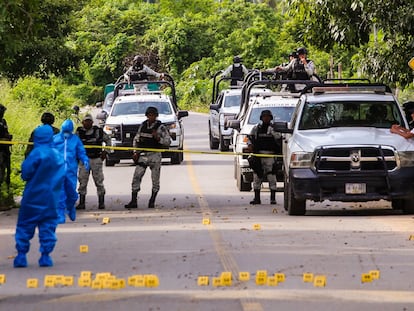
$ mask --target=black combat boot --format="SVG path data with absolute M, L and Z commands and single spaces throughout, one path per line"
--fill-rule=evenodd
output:
M 81 210 L 85 209 L 85 199 L 86 195 L 84 195 L 80 194 L 79 199 L 79 203 L 76 207 L 77 210 Z
M 272 205 L 276 204 L 276 190 L 271 190 L 270 197 L 270 204 L 274 204 Z
M 131 196 L 131 201 L 123 207 L 128 208 L 138 208 L 137 202 L 137 198 L 138 192 L 136 191 L 132 191 Z
M 256 205 L 261 204 L 260 195 L 260 189 L 255 189 L 254 192 L 255 195 L 253 200 L 249 202 L 251 203 L 249 204 Z
M 152 194 L 148 204 L 148 208 L 154 208 L 155 206 L 155 200 L 158 192 L 152 192 Z
M 105 209 L 104 196 L 104 194 L 102 194 L 98 196 L 98 209 Z

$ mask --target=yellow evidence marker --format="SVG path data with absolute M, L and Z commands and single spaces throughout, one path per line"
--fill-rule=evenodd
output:
M 308 283 L 314 282 L 313 281 L 314 277 L 313 273 L 303 273 L 303 282 Z
M 209 284 L 209 277 L 207 276 L 199 276 L 197 281 L 197 285 L 200 286 L 208 286 Z
M 145 283 L 145 287 L 149 287 L 153 288 L 154 287 L 158 287 L 159 285 L 159 281 L 158 276 L 153 274 L 148 274 L 150 275 L 144 275 Z
M 261 230 L 261 225 L 259 224 L 254 224 L 253 227 L 254 230 Z
M 54 275 L 45 275 L 44 280 L 44 287 L 54 287 L 56 284 L 56 276 Z
M 232 284 L 232 273 L 230 272 L 222 272 L 220 277 L 221 281 L 221 285 L 224 286 L 231 286 Z
M 314 280 L 313 285 L 316 287 L 325 287 L 326 285 L 326 276 L 322 275 L 318 275 L 314 277 Z
M 376 280 L 380 278 L 380 271 L 378 270 L 372 270 L 370 271 L 369 272 L 369 273 L 374 281 L 375 280 Z
M 38 288 L 38 279 L 36 278 L 31 278 L 27 279 L 27 283 L 26 281 L 27 288 Z
M 108 217 L 104 217 L 102 221 L 102 224 L 106 224 L 110 223 L 110 218 Z
M 80 245 L 80 253 L 88 253 L 89 249 L 88 250 L 88 245 Z
M 208 225 L 212 223 L 211 222 L 209 218 L 203 218 L 202 224 L 204 225 Z
M 362 273 L 361 276 L 361 282 L 363 283 L 372 282 L 373 279 L 371 274 L 369 273 Z
M 267 285 L 270 286 L 277 286 L 278 284 L 278 282 L 277 277 L 273 276 L 269 276 L 267 279 Z
M 212 280 L 212 285 L 213 287 L 217 287 L 222 286 L 221 281 L 221 277 L 213 277 Z
M 285 282 L 285 280 L 286 278 L 284 273 L 275 273 L 274 275 L 279 283 L 284 282 Z
M 5 284 L 6 282 L 6 275 L 4 274 L 0 274 L 0 284 Z
M 266 285 L 267 283 L 267 271 L 265 270 L 260 270 L 256 271 L 256 275 L 255 282 L 256 280 L 256 285 Z
M 249 281 L 250 279 L 250 273 L 248 272 L 239 272 L 239 281 Z

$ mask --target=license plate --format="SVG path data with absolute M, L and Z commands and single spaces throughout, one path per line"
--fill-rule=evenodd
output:
M 241 172 L 244 173 L 250 173 L 254 171 L 250 168 L 241 168 Z
M 366 184 L 364 183 L 346 183 L 345 186 L 345 193 L 348 194 L 365 194 L 366 192 Z

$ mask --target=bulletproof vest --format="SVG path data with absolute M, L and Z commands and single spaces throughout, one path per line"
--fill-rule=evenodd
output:
M 310 78 L 307 73 L 304 65 L 300 60 L 301 59 L 296 59 L 294 63 L 293 69 L 292 72 L 292 79 L 299 80 L 309 80 Z M 310 62 L 310 60 L 306 60 L 309 62 Z
M 239 66 L 235 66 L 234 63 L 232 69 L 231 74 L 231 78 L 240 80 L 242 79 L 244 75 L 242 65 L 241 63 Z
M 140 128 L 139 133 L 139 138 L 138 147 L 144 148 L 148 148 L 161 149 L 162 147 L 157 140 L 153 137 L 152 133 L 157 130 L 160 126 L 162 121 L 156 120 L 154 125 L 151 127 L 148 126 L 148 121 L 144 121 L 144 122 Z
M 257 127 L 257 131 L 255 135 L 255 140 L 253 145 L 254 147 L 254 151 L 255 153 L 259 153 L 261 151 L 271 151 L 275 153 L 276 153 L 277 149 L 278 151 L 277 144 L 272 134 L 268 134 L 268 127 L 271 125 L 266 124 L 262 124 Z
M 87 134 L 88 131 L 82 127 L 79 127 L 77 130 L 78 135 L 84 145 L 96 145 L 101 146 L 103 141 L 103 130 L 96 126 L 93 126 L 92 129 L 93 130 L 91 133 Z M 91 158 L 99 158 L 102 152 L 102 148 L 85 148 L 88 157 Z
M 147 80 L 148 78 L 148 76 L 146 72 L 142 70 L 138 71 L 135 71 L 135 70 L 131 72 L 129 76 L 130 76 L 130 80 L 133 81 Z

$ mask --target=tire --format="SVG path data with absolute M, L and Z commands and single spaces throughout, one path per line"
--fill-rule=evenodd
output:
M 215 150 L 216 150 L 220 147 L 219 146 L 220 141 L 217 139 L 216 139 L 212 136 L 210 124 L 209 125 L 209 135 L 210 149 Z
M 288 181 L 286 176 L 285 175 L 284 196 L 284 206 L 288 213 L 288 215 L 296 216 L 300 216 L 305 215 L 306 211 L 306 200 L 304 199 L 299 199 L 295 198 L 292 187 L 291 183 Z
M 414 214 L 414 199 L 397 199 L 399 200 L 394 200 L 392 201 L 392 205 L 393 209 L 397 209 L 397 208 L 402 210 L 404 214 Z
M 120 163 L 115 160 L 111 160 L 107 159 L 105 161 L 105 166 L 110 167 L 116 166 L 115 165 L 116 163 Z
M 251 183 L 247 183 L 243 181 L 243 177 L 241 173 L 238 172 L 236 181 L 237 187 L 239 191 L 246 192 L 251 191 L 252 188 Z
M 181 152 L 174 152 L 173 154 L 172 152 L 171 159 L 171 164 L 179 164 L 181 163 L 180 159 L 181 161 Z
M 228 140 L 223 139 L 222 135 L 220 135 L 219 143 L 220 147 L 220 151 L 226 152 L 224 151 L 229 151 L 229 149 L 230 141 Z

